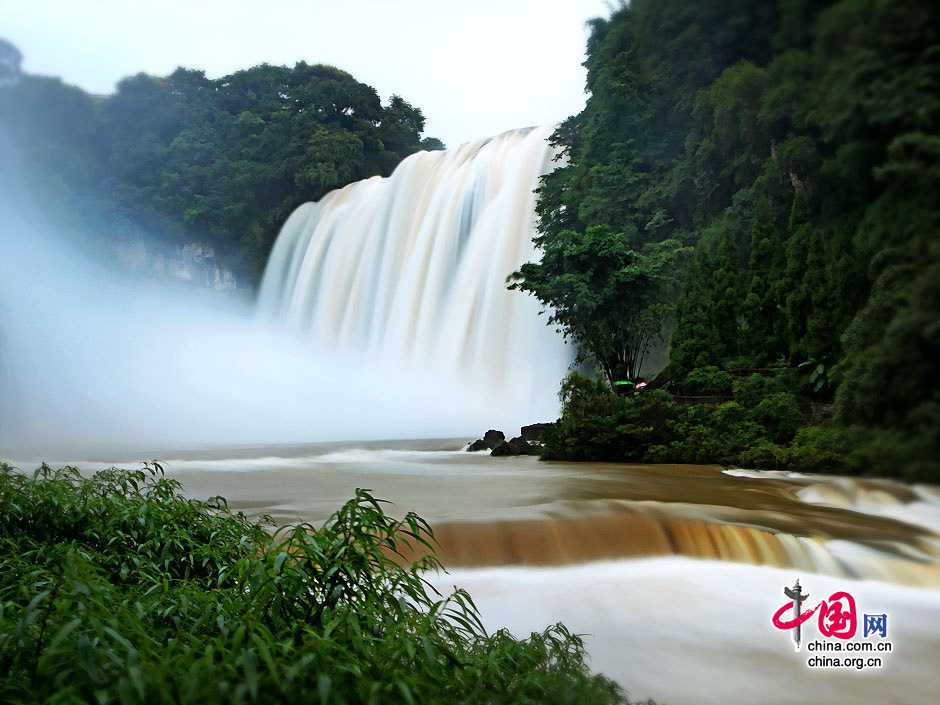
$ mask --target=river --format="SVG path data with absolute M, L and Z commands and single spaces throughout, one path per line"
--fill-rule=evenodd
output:
M 359 486 L 391 501 L 392 514 L 414 510 L 431 522 L 440 543 L 439 556 L 450 571 L 432 579 L 443 590 L 459 585 L 471 591 L 490 629 L 505 627 L 521 635 L 559 621 L 585 636 L 592 666 L 621 682 L 633 698 L 677 705 L 699 703 L 935 703 L 940 684 L 936 663 L 940 633 L 940 490 L 883 480 L 722 469 L 712 466 L 546 463 L 530 457 L 496 458 L 460 450 L 467 439 L 447 439 L 224 448 L 196 451 L 160 451 L 168 470 L 192 497 L 227 496 L 232 507 L 252 515 L 270 514 L 278 523 L 325 520 Z M 802 651 L 795 653 L 790 633 L 773 628 L 770 616 L 787 601 L 782 590 L 798 578 L 815 603 L 837 591 L 850 592 L 862 613 L 887 614 L 891 651 L 877 668 L 809 668 L 810 642 L 820 642 L 814 620 L 805 624 Z M 78 464 L 88 470 L 112 464 L 133 465 L 127 459 L 99 457 Z

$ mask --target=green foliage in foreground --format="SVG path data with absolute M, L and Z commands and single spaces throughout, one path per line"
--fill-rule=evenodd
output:
M 107 470 L 85 479 L 73 467 L 54 470 L 44 465 L 30 478 L 0 463 L 0 702 L 41 703 L 452 703 L 625 703 L 620 689 L 608 679 L 588 674 L 581 640 L 559 625 L 520 641 L 504 631 L 486 635 L 470 596 L 460 590 L 443 599 L 425 582 L 422 571 L 439 567 L 433 557 L 404 568 L 393 559 L 406 541 L 430 547 L 433 538 L 427 523 L 411 513 L 400 521 L 387 517 L 379 502 L 362 489 L 319 529 L 306 524 L 283 528 L 271 536 L 264 525 L 230 512 L 223 500 L 197 501 L 181 497 L 180 486 L 153 463 L 144 471 Z
M 940 482 L 940 450 L 931 437 L 832 424 L 804 425 L 797 397 L 788 390 L 786 379 L 755 376 L 734 381 L 732 400 L 716 405 L 684 405 L 674 402 L 668 393 L 656 390 L 629 397 L 615 395 L 606 382 L 573 374 L 566 379 L 561 388 L 563 411 L 560 420 L 545 433 L 543 458 L 553 460 L 679 463 L 715 463 L 765 469 L 788 469 L 804 471 L 897 476 L 910 480 Z

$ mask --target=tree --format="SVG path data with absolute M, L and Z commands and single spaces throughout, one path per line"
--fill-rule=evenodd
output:
M 537 263 L 527 263 L 511 276 L 510 288 L 527 292 L 535 296 L 549 311 L 549 321 L 577 343 L 582 356 L 597 364 L 611 382 L 620 379 L 637 379 L 640 375 L 646 358 L 652 347 L 662 339 L 666 323 L 670 320 L 680 278 L 681 265 L 689 248 L 674 240 L 634 247 L 629 236 L 605 226 L 591 226 L 583 233 L 566 229 L 553 237 L 539 236 L 534 240 L 542 250 L 542 260 Z
M 3 85 L 2 77 L 19 66 L 19 53 L 9 44 L 0 44 L 0 127 L 13 134 L 20 162 L 28 168 L 34 189 L 46 210 L 72 222 L 75 218 L 102 243 L 122 239 L 138 229 L 174 246 L 194 239 L 211 245 L 222 262 L 249 284 L 261 274 L 282 223 L 296 206 L 356 180 L 389 173 L 407 156 L 422 149 L 443 147 L 437 139 L 421 137 L 425 125 L 422 112 L 397 95 L 384 106 L 376 90 L 336 67 L 299 62 L 294 67 L 259 65 L 211 80 L 200 70 L 179 68 L 165 78 L 140 74 L 123 79 L 114 94 L 99 99 L 53 79 L 24 74 L 16 84 Z

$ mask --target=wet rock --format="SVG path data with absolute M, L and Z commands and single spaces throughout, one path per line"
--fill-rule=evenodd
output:
M 503 457 L 515 455 L 512 448 L 508 442 L 504 441 L 491 450 L 491 456 L 496 457 Z
M 520 437 L 513 437 L 509 442 L 504 441 L 494 448 L 491 452 L 491 456 L 500 457 L 525 455 L 538 454 L 538 449 Z
M 555 423 L 537 423 L 521 427 L 521 438 L 528 442 L 532 442 L 541 443 L 545 431 L 553 427 Z
M 507 441 L 503 432 L 491 429 L 485 433 L 483 438 L 475 441 L 467 447 L 467 451 L 474 452 L 490 449 L 492 456 L 501 457 L 523 455 L 538 454 L 539 447 L 530 443 L 522 436 L 515 437 Z
M 483 437 L 483 440 L 490 449 L 494 449 L 506 440 L 503 432 L 497 430 L 491 429 L 486 431 Z
M 538 452 L 536 447 L 529 443 L 523 437 L 513 437 L 508 443 L 513 455 L 526 455 L 535 454 Z

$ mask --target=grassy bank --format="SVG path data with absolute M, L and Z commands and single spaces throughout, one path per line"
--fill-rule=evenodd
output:
M 582 641 L 560 624 L 521 640 L 504 631 L 486 634 L 470 596 L 463 592 L 441 597 L 422 578 L 422 571 L 438 567 L 433 557 L 405 567 L 392 559 L 405 542 L 433 545 L 431 529 L 417 515 L 393 520 L 368 492 L 360 490 L 321 527 L 300 525 L 278 529 L 231 512 L 223 500 L 197 501 L 182 497 L 180 485 L 152 463 L 142 471 L 107 470 L 84 478 L 73 467 L 54 470 L 44 465 L 30 477 L 0 463 L 0 702 L 59 703 L 489 703 L 619 703 L 627 700 L 615 683 L 587 671 Z

